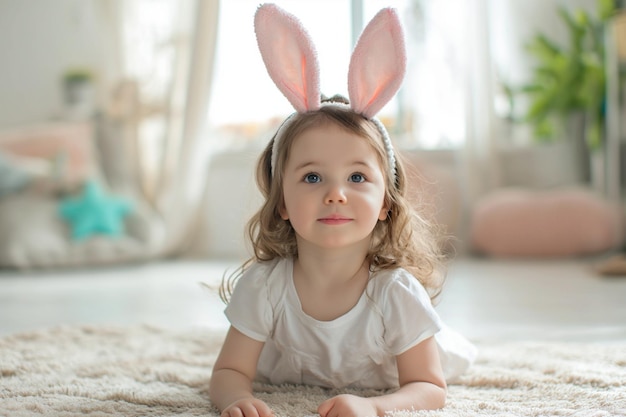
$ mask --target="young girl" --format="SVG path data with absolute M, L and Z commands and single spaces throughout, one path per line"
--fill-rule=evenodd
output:
M 394 152 L 387 131 L 374 116 L 396 92 L 404 75 L 405 55 L 401 26 L 393 9 L 381 10 L 365 29 L 353 53 L 348 78 L 350 102 L 338 97 L 320 102 L 319 81 L 315 51 L 309 38 L 297 19 L 272 4 L 259 7 L 254 21 L 259 47 L 270 76 L 297 111 L 284 122 L 262 154 L 257 167 L 257 181 L 266 200 L 248 226 L 254 249 L 254 258 L 243 265 L 234 282 L 224 282 L 224 296 L 231 296 L 225 312 L 231 324 L 211 377 L 210 397 L 225 417 L 273 416 L 270 406 L 253 396 L 252 382 L 311 384 L 326 387 L 359 387 L 388 390 L 382 395 L 368 398 L 340 394 L 318 405 L 319 416 L 382 416 L 389 411 L 403 409 L 437 409 L 445 405 L 446 379 L 459 375 L 471 362 L 471 345 L 459 338 L 462 347 L 444 346 L 447 339 L 439 337 L 443 326 L 430 301 L 441 289 L 439 245 L 427 221 L 420 217 L 406 201 L 406 172 Z

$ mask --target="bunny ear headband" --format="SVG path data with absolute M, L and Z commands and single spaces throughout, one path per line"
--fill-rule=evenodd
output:
M 360 37 L 351 56 L 348 74 L 348 91 L 351 109 L 375 123 L 383 138 L 391 171 L 395 175 L 395 157 L 390 138 L 384 126 L 374 115 L 393 97 L 401 85 L 406 70 L 406 56 L 403 33 L 399 19 L 394 9 L 388 8 L 380 10 L 366 27 Z M 312 40 L 297 18 L 273 4 L 264 4 L 258 8 L 255 17 L 255 29 L 259 49 L 268 72 L 272 80 L 298 113 L 318 110 L 322 106 L 319 79 L 319 69 L 316 51 Z M 272 152 L 272 174 L 275 168 L 278 147 L 284 130 L 292 118 L 291 115 L 279 129 L 275 137 Z

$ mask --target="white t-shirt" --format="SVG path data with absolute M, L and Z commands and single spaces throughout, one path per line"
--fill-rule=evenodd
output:
M 348 386 L 380 389 L 398 387 L 398 375 L 395 357 L 437 333 L 443 326 L 430 301 L 429 295 L 417 279 L 403 269 L 387 270 L 372 273 L 365 292 L 355 306 L 344 315 L 331 321 L 319 321 L 303 313 L 293 281 L 293 259 L 282 259 L 252 265 L 238 281 L 225 313 L 233 327 L 249 337 L 265 343 L 257 367 L 257 379 L 263 382 L 305 384 L 339 388 Z

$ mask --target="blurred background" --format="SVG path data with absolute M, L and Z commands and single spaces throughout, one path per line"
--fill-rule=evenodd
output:
M 0 0 L 0 264 L 7 278 L 13 271 L 51 272 L 76 268 L 80 270 L 175 259 L 238 263 L 250 255 L 244 239 L 244 224 L 260 203 L 253 177 L 254 162 L 280 122 L 293 111 L 269 79 L 257 49 L 252 23 L 258 0 L 55 0 Z M 322 92 L 347 95 L 346 79 L 350 53 L 364 26 L 382 6 L 396 6 L 403 21 L 408 52 L 408 72 L 401 91 L 379 114 L 410 167 L 412 200 L 453 237 L 445 248 L 462 257 L 498 262 L 502 259 L 603 260 L 596 273 L 626 275 L 623 257 L 626 173 L 626 109 L 625 104 L 626 20 L 621 0 L 275 0 L 277 4 L 301 18 L 319 51 Z

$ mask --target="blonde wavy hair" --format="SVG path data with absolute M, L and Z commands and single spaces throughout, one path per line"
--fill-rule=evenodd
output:
M 390 209 L 386 220 L 377 223 L 372 233 L 372 241 L 366 259 L 372 271 L 399 268 L 404 268 L 415 276 L 428 291 L 432 301 L 439 295 L 443 281 L 443 259 L 441 237 L 436 227 L 415 209 L 415 202 L 409 203 L 407 196 L 407 174 L 401 158 L 396 154 L 395 176 L 390 167 L 380 132 L 374 123 L 345 106 L 323 105 L 319 110 L 294 114 L 288 124 L 282 128 L 282 135 L 273 176 L 271 164 L 273 143 L 276 139 L 276 134 L 266 147 L 258 160 L 256 171 L 257 184 L 264 198 L 264 203 L 248 222 L 246 236 L 252 244 L 254 255 L 232 273 L 224 276 L 220 290 L 220 296 L 227 304 L 237 281 L 251 263 L 269 261 L 274 259 L 298 256 L 295 232 L 289 221 L 281 218 L 279 210 L 284 204 L 282 184 L 284 170 L 294 139 L 310 128 L 326 124 L 334 124 L 365 139 L 376 152 L 383 171 L 386 184 L 385 203 Z

